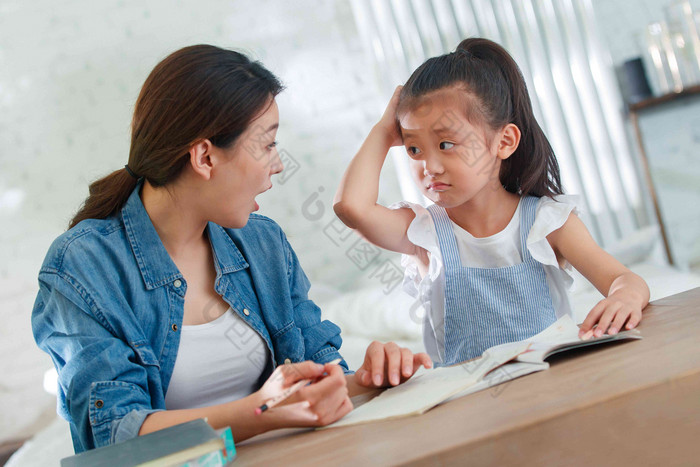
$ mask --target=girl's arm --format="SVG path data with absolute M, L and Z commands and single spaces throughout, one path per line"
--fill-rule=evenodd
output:
M 606 298 L 600 301 L 589 313 L 580 327 L 579 336 L 584 338 L 592 335 L 599 337 L 605 333 L 615 334 L 625 327 L 632 330 L 641 321 L 643 308 L 648 304 L 650 293 L 646 282 L 627 268 L 597 245 L 581 220 L 575 214 L 571 214 L 563 226 L 546 237 L 559 258 L 562 257 L 587 278 Z
M 401 86 L 398 86 L 380 121 L 374 126 L 345 173 L 334 198 L 334 210 L 337 216 L 349 227 L 356 230 L 370 242 L 382 248 L 411 255 L 416 253 L 417 247 L 408 240 L 406 232 L 415 215 L 411 209 L 405 208 L 392 210 L 377 204 L 380 173 L 389 149 L 393 146 L 401 145 L 402 141 L 396 120 L 396 110 Z

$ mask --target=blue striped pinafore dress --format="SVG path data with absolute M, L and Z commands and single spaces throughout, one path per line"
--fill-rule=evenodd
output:
M 522 340 L 537 334 L 556 321 L 556 317 L 543 265 L 535 260 L 529 252 L 526 243 L 527 236 L 534 222 L 538 198 L 529 195 L 521 200 L 520 219 L 520 239 L 522 262 L 512 266 L 496 268 L 482 268 L 466 267 L 462 265 L 452 223 L 445 209 L 433 204 L 428 209 L 434 222 L 445 271 L 444 360 L 439 366 L 451 365 L 480 356 L 489 347 L 504 343 Z

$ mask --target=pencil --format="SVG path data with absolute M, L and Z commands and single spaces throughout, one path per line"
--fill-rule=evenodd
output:
M 296 383 L 285 389 L 278 395 L 268 400 L 263 404 L 259 407 L 255 409 L 256 415 L 260 415 L 263 412 L 273 407 L 287 398 L 296 392 L 303 387 L 312 382 L 313 381 L 309 379 L 305 379 L 299 381 Z M 339 358 L 327 363 L 335 365 L 339 363 L 343 359 Z

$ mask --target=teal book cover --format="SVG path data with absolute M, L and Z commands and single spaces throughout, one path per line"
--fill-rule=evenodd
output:
M 225 429 L 217 431 L 224 442 L 224 449 L 204 455 L 197 459 L 186 463 L 180 467 L 218 467 L 227 465 L 235 459 L 236 452 L 231 430 L 230 428 L 225 428 Z
M 61 460 L 61 467 L 146 466 L 150 467 L 183 464 L 189 461 L 195 460 L 212 453 L 218 453 L 226 448 L 225 439 L 206 423 L 205 419 L 198 419 L 131 439 L 124 442 L 84 452 Z

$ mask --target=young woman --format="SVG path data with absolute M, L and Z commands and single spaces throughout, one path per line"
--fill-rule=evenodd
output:
M 280 227 L 270 219 L 251 213 L 259 208 L 254 197 L 272 187 L 270 177 L 284 169 L 274 146 L 279 116 L 275 96 L 283 89 L 278 80 L 260 64 L 236 52 L 203 45 L 180 49 L 158 64 L 144 84 L 135 106 L 129 164 L 90 185 L 90 196 L 70 224 L 70 229 L 54 241 L 39 272 L 40 287 L 31 322 L 37 344 L 51 355 L 59 375 L 59 413 L 69 422 L 76 452 L 110 444 L 204 416 L 214 428 L 230 426 L 237 441 L 277 427 L 328 425 L 353 409 L 349 397 L 367 387 L 394 385 L 410 377 L 420 365 L 431 366 L 430 358 L 390 344 L 372 343 L 362 367 L 353 376 L 340 356 L 340 329 L 331 322 L 320 320 L 320 309 L 306 296 L 310 285 Z M 314 380 L 281 405 L 256 416 L 255 409 L 281 389 L 303 379 Z

